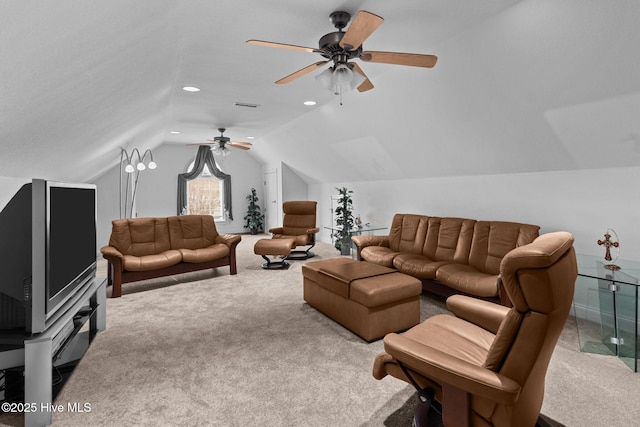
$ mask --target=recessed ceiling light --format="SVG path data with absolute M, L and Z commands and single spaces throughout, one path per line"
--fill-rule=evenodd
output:
M 305 100 L 304 105 L 311 106 L 316 105 L 316 102 L 314 101 L 306 101 Z
M 190 92 L 199 92 L 200 90 L 200 88 L 192 86 L 184 86 L 181 88 L 185 91 Z
M 176 135 L 180 134 L 180 131 L 177 131 L 173 130 L 171 131 L 170 132 L 170 133 Z
M 252 140 L 256 138 L 253 136 L 247 136 L 246 139 L 249 139 Z

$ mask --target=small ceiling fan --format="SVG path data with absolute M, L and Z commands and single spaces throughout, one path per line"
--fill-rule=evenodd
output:
M 216 154 L 220 154 L 226 157 L 230 152 L 228 147 L 232 147 L 237 148 L 243 150 L 249 150 L 252 145 L 250 142 L 233 142 L 227 137 L 223 135 L 226 130 L 225 128 L 217 128 L 221 135 L 217 136 L 212 139 L 206 140 L 209 141 L 203 144 L 212 144 L 211 150 Z
M 370 12 L 361 10 L 356 15 L 348 29 L 343 31 L 352 17 L 348 12 L 340 11 L 333 12 L 329 17 L 331 22 L 338 30 L 322 36 L 319 40 L 319 47 L 315 48 L 258 40 L 249 40 L 245 43 L 253 45 L 303 51 L 313 53 L 318 53 L 327 59 L 310 65 L 284 77 L 274 83 L 279 84 L 286 84 L 310 72 L 319 69 L 332 61 L 332 66 L 316 77 L 323 86 L 337 94 L 355 88 L 360 92 L 368 91 L 374 87 L 357 63 L 348 61 L 355 59 L 359 59 L 365 62 L 371 62 L 430 68 L 436 65 L 437 57 L 433 55 L 408 53 L 372 51 L 364 51 L 362 44 L 383 22 L 383 18 Z

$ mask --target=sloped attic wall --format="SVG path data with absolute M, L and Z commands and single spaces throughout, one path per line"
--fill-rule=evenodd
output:
M 308 182 L 357 181 L 453 176 L 481 175 L 636 166 L 640 165 L 640 82 L 640 51 L 637 47 L 640 36 L 640 3 L 633 1 L 614 2 L 571 0 L 523 1 L 435 46 L 421 48 L 440 56 L 434 69 L 392 66 L 385 64 L 362 64 L 364 70 L 376 73 L 373 90 L 363 93 L 346 93 L 341 107 L 337 101 L 320 106 L 266 136 L 270 151 L 264 157 L 276 156 L 302 174 Z

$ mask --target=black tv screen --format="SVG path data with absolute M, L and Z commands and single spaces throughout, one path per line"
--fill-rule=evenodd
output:
M 75 282 L 84 280 L 84 274 L 96 261 L 96 198 L 94 189 L 73 187 L 57 186 L 51 185 L 49 189 L 48 198 L 48 211 L 47 268 L 46 286 L 47 290 L 47 313 L 59 302 L 56 297 L 68 287 L 73 287 Z

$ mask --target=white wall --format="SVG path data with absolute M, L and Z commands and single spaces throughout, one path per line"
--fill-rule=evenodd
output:
M 108 244 L 111 231 L 111 221 L 120 218 L 119 185 L 119 167 L 114 167 L 99 177 L 93 182 L 97 187 L 98 200 L 97 207 L 98 211 L 97 226 L 97 246 L 99 248 Z
M 308 200 L 308 185 L 294 170 L 284 163 L 282 163 L 282 201 L 301 200 Z
M 620 259 L 640 259 L 640 228 L 637 221 L 640 216 L 640 203 L 637 186 L 640 181 L 640 167 L 622 168 L 466 177 L 431 178 L 409 180 L 315 184 L 309 185 L 309 198 L 319 202 L 319 226 L 322 230 L 318 239 L 327 242 L 331 241 L 328 232 L 321 227 L 331 225 L 330 196 L 337 194 L 335 187 L 345 186 L 353 191 L 354 213 L 361 215 L 363 222 L 389 227 L 394 213 L 412 213 L 439 216 L 465 217 L 484 220 L 503 220 L 541 225 L 541 233 L 563 230 L 574 234 L 576 251 L 583 254 L 604 255 L 604 249 L 595 243 L 602 238 L 607 228 L 613 228 L 620 238 Z
M 21 187 L 25 184 L 31 182 L 31 179 L 0 176 L 0 211 L 2 210 Z

